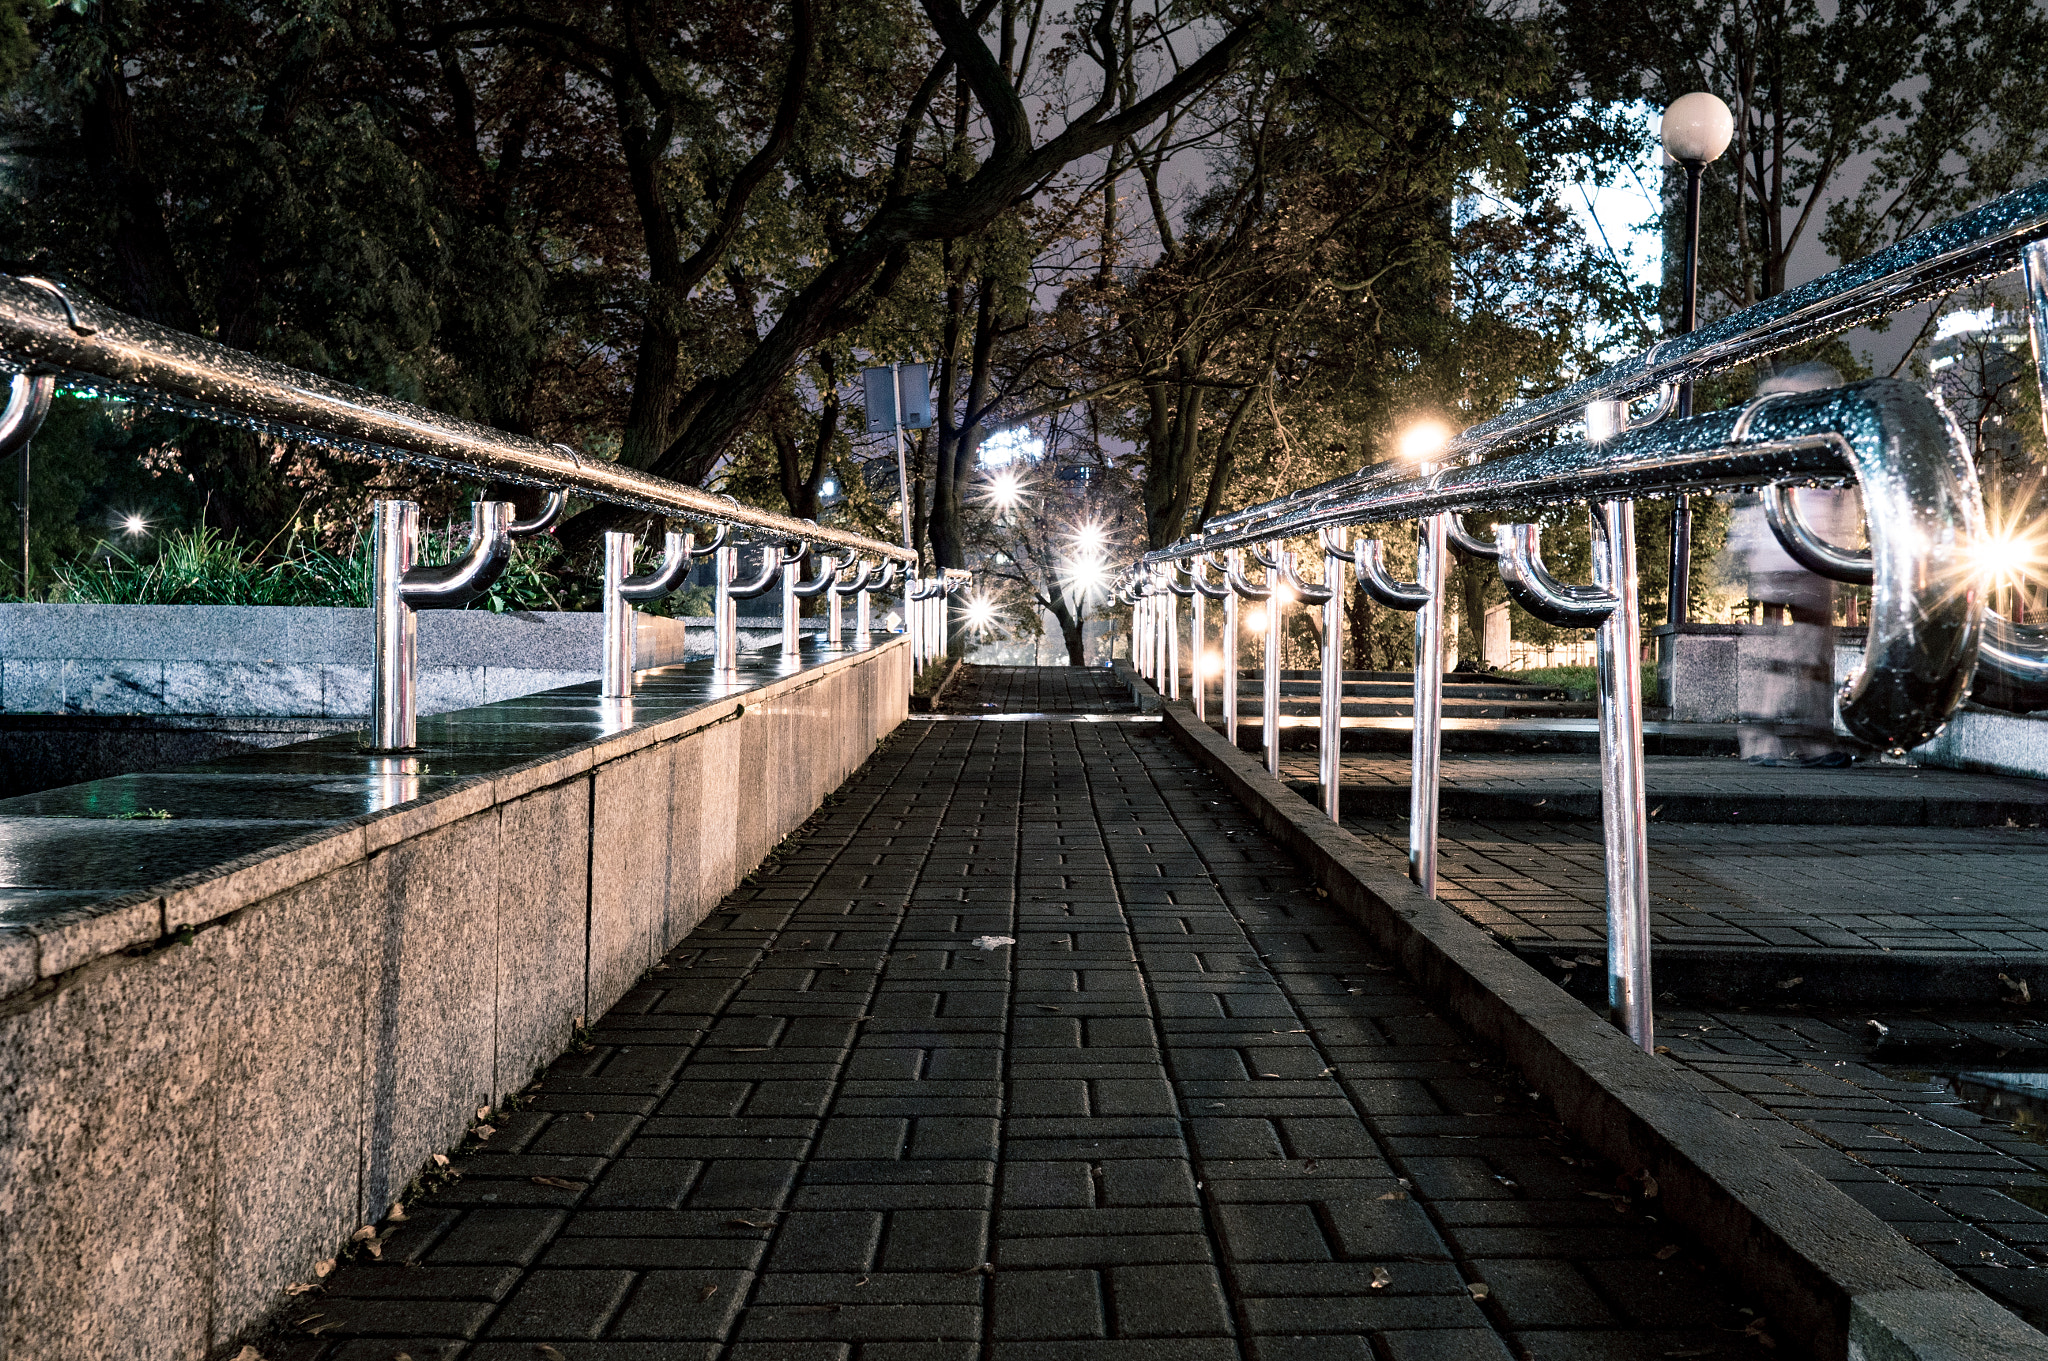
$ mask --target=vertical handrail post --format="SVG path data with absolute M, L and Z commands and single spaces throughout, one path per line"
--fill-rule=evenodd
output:
M 1280 759 L 1280 675 L 1279 658 L 1283 619 L 1283 599 L 1277 570 L 1268 568 L 1269 593 L 1266 602 L 1266 636 L 1264 646 L 1262 686 L 1262 735 L 1266 770 L 1278 778 Z M 1272 547 L 1275 561 L 1282 550 L 1276 541 Z
M 794 560 L 785 562 L 781 570 L 781 623 L 780 656 L 784 664 L 794 664 L 800 660 L 800 606 L 797 587 L 801 574 L 801 555 Z
M 1333 823 L 1340 822 L 1342 711 L 1344 688 L 1343 651 L 1343 615 L 1346 556 L 1342 548 L 1344 530 L 1324 528 L 1319 537 L 1324 555 L 1322 580 L 1330 594 L 1323 604 L 1323 638 L 1319 718 L 1318 771 L 1323 810 Z
M 1224 602 L 1224 623 L 1222 645 L 1222 659 L 1221 696 L 1227 741 L 1234 749 L 1238 743 L 1240 699 L 1238 665 L 1239 614 L 1239 594 L 1233 586 Z M 1229 549 L 1225 556 L 1227 582 L 1237 577 L 1242 573 L 1243 554 L 1241 549 Z
M 737 603 L 732 592 L 739 562 L 739 548 L 735 545 L 728 544 L 718 549 L 715 556 L 714 624 L 714 674 L 723 679 L 730 679 L 737 671 Z
M 1166 620 L 1165 640 L 1166 644 L 1165 667 L 1167 684 L 1166 689 L 1167 699 L 1179 700 L 1179 627 L 1178 594 L 1170 591 L 1163 599 L 1163 608 Z
M 632 603 L 622 595 L 622 586 L 631 570 L 638 538 L 628 531 L 605 531 L 602 600 L 602 648 L 600 696 L 606 698 L 622 698 L 632 695 L 633 686 L 635 610 Z
M 373 648 L 371 734 L 373 746 L 380 750 L 404 750 L 416 745 L 417 717 L 417 616 L 403 600 L 402 583 L 417 551 L 418 505 L 406 500 L 377 500 L 373 505 L 372 544 L 372 598 Z
M 1206 724 L 1206 682 L 1202 674 L 1203 646 L 1205 631 L 1205 596 L 1199 589 L 1191 598 L 1190 643 L 1190 688 L 1194 716 L 1197 722 Z M 1204 571 L 1200 558 L 1191 561 L 1191 572 Z
M 1446 579 L 1448 514 L 1437 514 L 1422 522 L 1418 580 L 1429 599 L 1417 610 L 1411 741 L 1410 871 L 1412 880 L 1431 898 L 1436 897 L 1442 706 L 1444 678 L 1443 614 Z
M 1595 584 L 1610 590 L 1618 602 L 1596 633 L 1597 665 L 1600 688 L 1600 723 L 1608 933 L 1607 961 L 1610 1011 L 1616 1023 L 1647 1053 L 1654 1050 L 1642 722 L 1640 639 L 1633 502 L 1615 500 L 1598 504 L 1594 512 L 1593 568 Z

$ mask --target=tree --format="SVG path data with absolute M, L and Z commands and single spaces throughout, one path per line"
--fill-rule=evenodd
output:
M 1701 287 L 1730 310 L 1785 290 L 1790 259 L 1809 232 L 1845 263 L 2038 175 L 2048 137 L 2048 111 L 2038 97 L 2039 73 L 2048 54 L 2048 14 L 2029 0 L 1862 0 L 1823 7 L 1817 0 L 1692 0 L 1650 7 L 1637 0 L 1590 0 L 1554 10 L 1558 32 L 1596 99 L 1617 104 L 1643 98 L 1660 106 L 1695 89 L 1718 93 L 1736 113 L 1736 139 L 1728 154 L 1706 172 Z

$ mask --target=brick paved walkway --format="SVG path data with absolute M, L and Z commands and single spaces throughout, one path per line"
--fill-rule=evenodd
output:
M 1652 755 L 1646 758 L 1646 800 L 1663 822 L 1872 826 L 2023 826 L 2048 821 L 2048 781 L 1869 762 L 1841 769 L 1765 768 L 1726 758 Z M 1447 755 L 1442 765 L 1441 806 L 1446 816 L 1530 818 L 1600 817 L 1602 781 L 1597 754 Z M 1344 755 L 1342 765 L 1346 798 L 1361 817 L 1406 815 L 1410 766 L 1405 752 L 1400 755 Z M 1282 776 L 1313 797 L 1317 768 L 1313 749 L 1282 752 Z
M 1959 824 L 2017 813 L 2042 821 L 2041 782 L 1929 769 L 1776 770 L 1713 759 L 1651 757 L 1649 768 L 1650 841 L 1653 942 L 1663 946 L 2013 954 L 2048 951 L 2048 829 L 2024 825 L 1898 825 L 1911 815 L 1870 805 L 1945 805 L 1930 820 Z M 1604 872 L 1600 825 L 1589 817 L 1544 818 L 1544 808 L 1580 798 L 1597 818 L 1597 772 L 1589 755 L 1446 757 L 1439 897 L 1517 948 L 1571 952 L 1604 942 Z M 1386 812 L 1389 800 L 1406 807 L 1407 761 L 1375 755 L 1345 755 L 1346 828 L 1399 861 L 1406 858 L 1407 821 Z M 1461 791 L 1498 796 L 1509 787 L 1531 816 L 1456 817 Z M 1688 814 L 1687 800 L 1751 808 L 1756 823 L 1670 821 Z M 1313 751 L 1283 753 L 1283 777 L 1312 798 Z M 1788 814 L 1783 805 L 1809 795 L 1827 811 Z M 1838 814 L 1859 825 L 1823 825 Z M 1788 815 L 1812 821 L 1772 822 Z
M 1096 667 L 1041 667 L 965 665 L 942 703 L 942 712 L 965 714 L 1102 713 L 1132 712 L 1135 708 L 1128 685 L 1120 682 L 1114 670 Z
M 1945 1075 L 1928 1072 L 1917 1063 L 1872 1063 L 1872 1033 L 1863 1019 L 1673 1010 L 1659 1017 L 1659 1037 L 1713 1103 L 1762 1126 L 1784 1147 L 1928 1252 L 2040 1327 L 2048 1319 L 2048 1242 L 2048 1149 L 2040 1130 L 2048 1088 L 2020 1108 L 1987 1115 L 1960 1095 L 1952 1059 Z M 2000 1025 L 1962 1026 L 1981 1033 L 1975 1060 L 1979 1068 L 2048 1067 L 2042 1024 Z M 2024 1042 L 2036 1045 L 2023 1059 L 1981 1041 Z M 1961 1091 L 1983 1093 L 1988 1087 L 1964 1081 Z M 2048 1072 L 2015 1075 L 2041 1083 Z
M 2040 890 L 2048 881 L 2048 830 L 1884 828 L 1878 831 L 1792 826 L 1653 825 L 1650 834 L 1652 931 L 1655 944 L 1885 951 L 2032 952 L 2048 949 L 2048 905 Z M 1440 851 L 1440 898 L 1517 945 L 1576 946 L 1604 941 L 1603 868 L 1600 827 L 1590 823 L 1445 822 Z M 1345 819 L 1347 829 L 1405 859 L 1407 824 Z
M 293 1303 L 271 1361 L 586 1358 L 610 1361 L 1183 1361 L 1448 1361 L 1519 1356 L 1558 1361 L 1757 1354 L 1758 1322 L 1625 1178 L 1571 1143 L 1514 1082 L 1440 1020 L 1155 724 L 911 722 L 767 868 L 593 1027 L 589 1051 L 565 1058 L 455 1162 L 460 1181 L 418 1200 L 381 1245 Z

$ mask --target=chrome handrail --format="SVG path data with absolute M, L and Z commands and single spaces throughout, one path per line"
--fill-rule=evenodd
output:
M 778 539 L 808 538 L 839 548 L 915 562 L 915 552 L 902 546 L 747 506 L 702 490 L 540 440 L 485 426 L 349 385 L 146 321 L 69 293 L 53 284 L 0 274 L 0 367 L 184 414 L 238 425 L 346 452 L 464 472 L 483 480 L 539 485 L 663 515 L 744 526 Z

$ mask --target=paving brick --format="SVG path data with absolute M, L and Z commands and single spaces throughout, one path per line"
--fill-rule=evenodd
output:
M 531 1271 L 489 1325 L 492 1338 L 597 1338 L 623 1301 L 634 1280 L 633 1272 L 620 1270 L 565 1270 L 543 1269 Z
M 1541 1357 L 1658 1355 L 1643 1318 L 1731 1318 L 1733 1295 L 1709 1272 L 1654 1274 L 1665 1234 L 1582 1194 L 1616 1177 L 1518 1099 L 1514 1079 L 1466 1043 L 1155 726 L 1112 723 L 907 723 L 766 873 L 734 893 L 596 1028 L 598 1048 L 560 1061 L 464 1181 L 417 1207 L 389 1255 L 423 1261 L 416 1300 L 341 1295 L 388 1278 L 349 1271 L 318 1307 L 346 1313 L 333 1337 L 382 1344 L 486 1333 L 469 1358 L 528 1361 L 541 1340 L 573 1361 L 978 1361 L 987 1329 L 996 1361 L 1373 1361 L 1517 1355 L 1525 1342 L 1494 1330 L 1542 1317 L 1527 1347 Z M 1952 1198 L 1993 1186 L 2014 1152 L 1931 1115 L 1887 1157 L 1944 1159 Z M 1871 1074 L 1814 1066 L 1817 1083 L 1765 1082 L 1779 1110 L 1845 1124 L 1891 1117 Z M 1064 703 L 1123 698 L 1100 674 L 1061 667 L 990 682 Z M 1779 1063 L 1785 1036 L 1772 1031 L 1741 1062 Z M 1490 1313 L 1473 1305 L 1464 1280 L 1498 1277 Z M 997 953 L 967 947 L 983 933 L 1018 938 Z
M 678 1271 L 649 1271 L 612 1329 L 612 1336 L 623 1339 L 642 1338 L 720 1340 L 727 1336 L 754 1277 L 751 1272 L 707 1270 Z
M 1102 1337 L 1108 1335 L 1099 1274 L 1093 1270 L 1000 1271 L 993 1282 L 992 1324 L 993 1336 L 1004 1340 Z
M 1233 1327 L 1217 1270 L 1207 1265 L 1135 1266 L 1113 1268 L 1109 1275 L 1119 1337 L 1188 1337 L 1229 1334 Z

